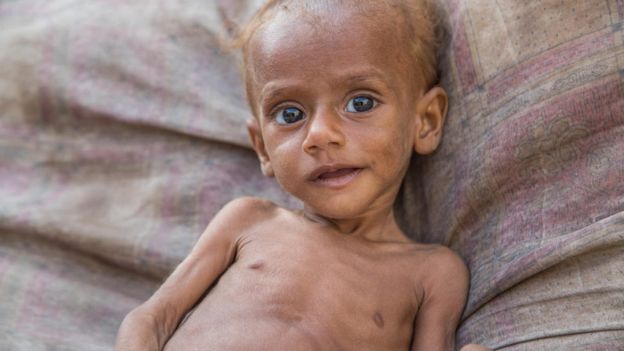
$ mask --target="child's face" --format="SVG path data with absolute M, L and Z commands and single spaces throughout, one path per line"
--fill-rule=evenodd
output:
M 446 97 L 441 89 L 423 95 L 424 88 L 420 82 L 412 82 L 408 56 L 403 51 L 399 31 L 392 22 L 360 16 L 345 9 L 339 9 L 315 27 L 308 21 L 280 11 L 252 37 L 250 44 L 250 93 L 257 116 L 249 125 L 250 136 L 261 161 L 264 174 L 275 176 L 284 189 L 303 201 L 307 209 L 328 218 L 340 219 L 361 217 L 372 211 L 391 208 L 414 149 L 423 153 L 431 152 L 438 143 L 446 105 Z M 439 118 L 431 121 L 432 108 L 439 111 Z

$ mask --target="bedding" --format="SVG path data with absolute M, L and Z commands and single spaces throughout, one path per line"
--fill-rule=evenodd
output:
M 263 1 L 152 0 L 148 1 L 0 0 L 0 350 L 110 350 L 123 315 L 147 298 L 190 249 L 214 213 L 232 198 L 245 195 L 265 197 L 287 207 L 301 206 L 270 179 L 262 177 L 243 124 L 248 116 L 235 53 L 224 52 L 222 43 Z M 465 259 L 471 271 L 470 297 L 458 333 L 459 343 L 477 342 L 498 350 L 622 350 L 624 344 L 624 52 L 622 28 L 623 0 L 588 1 L 570 0 L 509 1 L 443 0 L 452 38 L 443 61 L 443 84 L 452 99 L 443 144 L 432 157 L 414 158 L 395 209 L 405 231 L 418 241 L 448 244 Z
M 458 334 L 459 342 L 477 342 L 501 350 L 624 350 L 624 180 L 624 53 L 622 29 L 623 1 L 463 1 L 449 0 L 444 2 L 448 12 L 453 40 L 444 63 L 444 85 L 450 93 L 451 106 L 442 147 L 433 157 L 415 162 L 406 183 L 403 204 L 407 226 L 420 241 L 445 243 L 460 252 L 471 269 L 470 295 Z

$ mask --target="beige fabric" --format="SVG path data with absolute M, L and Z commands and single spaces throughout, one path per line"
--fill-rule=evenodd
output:
M 401 207 L 406 211 L 407 226 L 419 240 L 446 243 L 458 251 L 467 261 L 472 274 L 469 301 L 458 333 L 460 342 L 479 342 L 498 350 L 620 350 L 624 348 L 624 261 L 624 99 L 624 53 L 622 23 L 624 4 L 620 1 L 545 0 L 526 2 L 509 1 L 447 0 L 443 4 L 448 11 L 453 39 L 444 64 L 445 77 L 443 82 L 452 100 L 442 147 L 432 158 L 419 160 L 410 170 Z
M 0 350 L 110 350 L 118 326 L 126 312 L 147 298 L 173 267 L 183 258 L 214 213 L 227 201 L 241 195 L 262 196 L 288 206 L 300 206 L 260 174 L 255 156 L 249 149 L 243 121 L 248 117 L 234 56 L 219 50 L 219 40 L 234 23 L 245 20 L 262 1 L 147 0 L 141 1 L 12 0 L 0 2 Z M 540 0 L 528 3 L 514 1 L 444 0 L 453 38 L 443 65 L 445 73 L 443 83 L 451 95 L 451 107 L 442 147 L 433 157 L 415 159 L 396 207 L 405 230 L 418 241 L 447 243 L 464 257 L 472 272 L 470 298 L 458 336 L 459 344 L 476 341 L 499 350 L 622 350 L 624 343 L 624 111 L 623 1 Z
M 272 180 L 261 176 L 255 154 L 247 148 L 244 121 L 247 115 L 235 59 L 218 50 L 217 41 L 222 25 L 216 3 L 199 1 L 80 1 L 58 0 L 44 2 L 21 0 L 0 2 L 0 350 L 110 350 L 120 321 L 131 308 L 148 298 L 165 276 L 185 256 L 216 211 L 232 198 L 247 195 L 261 196 L 292 207 L 299 204 L 284 194 Z

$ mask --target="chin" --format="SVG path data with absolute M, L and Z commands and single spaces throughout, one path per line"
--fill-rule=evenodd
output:
M 361 218 L 374 212 L 391 210 L 396 192 L 392 191 L 379 191 L 384 187 L 376 184 L 359 184 L 361 186 L 353 186 L 358 184 L 353 184 L 342 189 L 332 190 L 320 188 L 298 187 L 284 188 L 290 193 L 303 202 L 306 209 L 316 214 L 328 219 L 343 220 Z

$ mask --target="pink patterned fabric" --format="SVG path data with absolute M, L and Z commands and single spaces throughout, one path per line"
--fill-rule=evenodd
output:
M 147 297 L 186 254 L 214 213 L 227 201 L 241 195 L 262 196 L 291 207 L 300 205 L 261 175 L 254 153 L 249 150 L 244 124 L 248 114 L 239 80 L 236 57 L 219 50 L 219 41 L 235 23 L 243 21 L 262 1 L 143 0 L 139 1 L 16 0 L 0 2 L 0 350 L 110 350 L 122 316 Z M 624 346 L 624 72 L 623 1 L 542 0 L 527 2 L 510 1 L 444 0 L 453 38 L 444 63 L 444 84 L 452 100 L 442 147 L 431 157 L 414 159 L 396 207 L 403 228 L 418 241 L 446 243 L 463 256 L 472 272 L 469 302 L 458 333 L 459 343 L 478 342 L 500 350 L 621 350 Z
M 244 122 L 248 115 L 234 58 L 216 50 L 222 22 L 214 4 L 202 1 L 91 1 L 57 0 L 44 2 L 19 0 L 0 2 L 0 350 L 111 350 L 121 319 L 132 308 L 147 299 L 165 277 L 187 253 L 216 211 L 232 198 L 244 195 L 262 196 L 288 206 L 299 206 L 272 181 L 261 175 L 255 154 L 247 148 Z
M 445 243 L 458 251 L 469 264 L 472 276 L 469 300 L 458 335 L 460 343 L 478 342 L 499 350 L 617 350 L 624 348 L 624 240 L 624 77 L 622 17 L 622 1 L 569 1 L 495 2 L 446 0 L 444 4 L 448 10 L 453 40 L 444 66 L 446 74 L 443 83 L 450 93 L 452 103 L 442 147 L 432 158 L 417 160 L 410 170 L 401 204 L 405 211 L 406 225 L 418 240 Z

